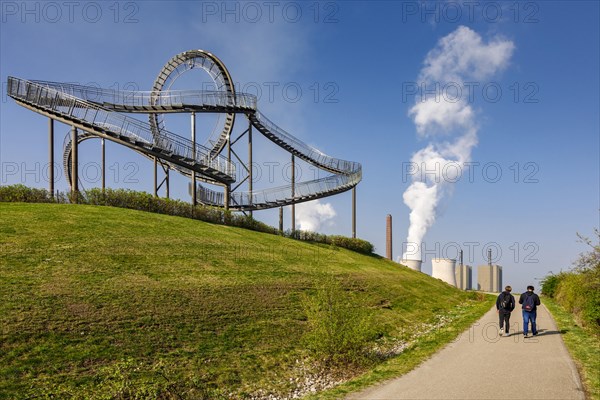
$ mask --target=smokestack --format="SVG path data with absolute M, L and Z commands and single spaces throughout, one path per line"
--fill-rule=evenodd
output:
M 491 268 L 492 264 L 492 252 L 491 248 L 489 249 L 488 250 L 488 264 Z
M 463 264 L 463 252 L 462 248 L 459 252 L 459 264 L 462 268 Z
M 392 251 L 392 217 L 389 213 L 386 218 L 386 256 L 389 260 L 393 260 Z

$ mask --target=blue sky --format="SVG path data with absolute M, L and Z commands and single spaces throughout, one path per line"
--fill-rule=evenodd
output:
M 468 103 L 474 113 L 478 142 L 469 155 L 474 169 L 464 169 L 462 178 L 448 187 L 448 193 L 438 204 L 435 221 L 426 234 L 424 271 L 429 272 L 431 256 L 455 256 L 455 242 L 472 255 L 466 260 L 473 265 L 484 263 L 485 248 L 492 246 L 504 271 L 504 281 L 520 290 L 552 271 L 565 270 L 585 247 L 577 242 L 576 231 L 589 236 L 599 224 L 600 177 L 599 74 L 600 22 L 598 1 L 464 2 L 164 2 L 77 2 L 68 7 L 62 2 L 1 2 L 0 49 L 0 78 L 2 89 L 0 132 L 1 184 L 23 183 L 29 186 L 47 187 L 44 171 L 47 161 L 47 119 L 15 104 L 6 94 L 7 76 L 149 90 L 162 65 L 175 54 L 197 47 L 214 53 L 227 65 L 238 89 L 258 94 L 261 111 L 286 130 L 334 157 L 362 162 L 364 177 L 358 188 L 358 236 L 374 243 L 379 254 L 385 253 L 385 215 L 394 217 L 394 257 L 401 255 L 411 212 L 402 199 L 412 180 L 402 172 L 414 153 L 428 145 L 433 138 L 419 136 L 409 110 L 416 104 L 414 91 L 428 53 L 463 25 L 487 43 L 501 40 L 515 45 L 506 65 L 483 79 L 473 81 L 473 91 Z M 149 161 L 114 144 L 108 144 L 109 186 L 152 191 L 152 166 Z M 351 196 L 349 192 L 319 201 L 322 207 L 308 206 L 303 215 L 324 233 L 351 235 Z M 261 167 L 261 179 L 255 183 L 256 189 L 285 183 L 284 172 L 290 157 L 263 138 L 256 138 L 254 159 Z M 97 186 L 98 141 L 89 141 L 81 146 L 81 161 L 86 167 L 87 187 Z M 176 89 L 200 89 L 207 77 L 189 73 L 176 83 Z M 188 136 L 188 118 L 169 116 L 165 119 L 170 130 Z M 188 200 L 186 179 L 172 178 L 172 194 Z M 254 213 L 255 217 L 276 226 L 277 210 Z M 57 160 L 61 160 L 63 137 L 69 128 L 57 125 Z M 207 135 L 217 120 L 205 115 L 199 123 Z M 303 176 L 313 177 L 315 171 L 301 164 Z M 58 189 L 68 189 L 61 169 Z M 242 130 L 243 115 L 235 123 Z M 269 164 L 275 176 L 270 183 Z M 286 229 L 291 223 L 286 209 Z

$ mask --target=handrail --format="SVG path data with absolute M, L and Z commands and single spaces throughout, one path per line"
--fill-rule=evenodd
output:
M 184 105 L 193 106 L 209 106 L 220 108 L 238 109 L 239 112 L 245 112 L 249 110 L 256 110 L 257 104 L 257 97 L 252 94 L 239 92 L 234 94 L 222 91 L 177 90 L 161 91 L 115 90 L 83 85 L 74 83 L 66 83 L 47 81 L 35 80 L 31 82 L 52 88 L 75 97 L 99 104 L 108 109 L 119 107 L 137 107 L 151 109 L 164 112 L 161 107 L 180 107 Z
M 106 130 L 135 141 L 139 141 L 148 146 L 152 146 L 212 169 L 228 176 L 235 182 L 235 165 L 222 156 L 212 157 L 208 148 L 168 131 L 162 130 L 158 136 L 154 135 L 149 124 L 110 110 L 62 91 L 57 87 L 37 82 L 29 81 L 9 76 L 7 89 L 9 96 L 29 103 L 76 121 L 84 122 L 102 130 Z
M 43 81 L 34 81 L 36 83 L 54 87 L 73 96 L 82 98 L 89 101 L 102 103 L 104 108 L 112 109 L 116 106 L 135 106 L 164 111 L 160 108 L 170 106 L 182 108 L 189 106 L 208 106 L 245 108 L 241 111 L 255 110 L 254 121 L 257 128 L 263 128 L 300 154 L 307 162 L 315 164 L 332 172 L 343 173 L 350 173 L 358 168 L 358 163 L 339 159 L 329 156 L 317 149 L 305 143 L 278 126 L 256 109 L 257 97 L 251 94 L 238 92 L 234 95 L 221 91 L 176 90 L 166 91 L 132 91 L 105 89 L 77 84 Z M 239 103 L 231 105 L 235 98 Z
M 77 84 L 42 81 L 30 81 L 9 76 L 7 92 L 10 96 L 75 121 L 86 123 L 102 131 L 107 131 L 132 139 L 136 146 L 129 146 L 144 155 L 151 157 L 145 150 L 149 147 L 156 147 L 227 175 L 235 182 L 235 166 L 221 155 L 215 155 L 214 150 L 198 144 L 194 145 L 190 140 L 165 130 L 153 130 L 150 124 L 122 114 L 118 111 L 135 112 L 164 112 L 166 107 L 175 112 L 203 107 L 213 112 L 244 113 L 256 129 L 279 146 L 309 163 L 333 174 L 319 179 L 250 192 L 235 191 L 231 193 L 231 209 L 246 210 L 276 207 L 327 196 L 347 190 L 357 185 L 362 178 L 362 167 L 360 163 L 334 158 L 305 143 L 278 126 L 257 110 L 257 97 L 247 93 L 236 93 L 224 91 L 171 90 L 165 91 L 134 91 L 105 89 Z M 224 193 L 199 186 L 199 199 L 206 204 L 224 206 Z M 192 164 L 188 167 L 165 160 L 170 167 L 187 176 L 191 176 Z M 210 174 L 201 179 L 212 183 Z M 70 150 L 70 141 L 65 147 L 65 153 Z
M 332 172 L 345 174 L 352 173 L 361 168 L 359 163 L 339 159 L 329 156 L 317 149 L 307 144 L 293 136 L 286 131 L 275 124 L 257 110 L 254 114 L 255 120 L 255 126 L 260 130 L 263 128 L 287 145 L 291 147 L 297 152 L 302 155 L 307 162 L 314 164 Z

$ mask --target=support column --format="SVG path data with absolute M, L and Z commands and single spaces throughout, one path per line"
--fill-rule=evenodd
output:
M 169 173 L 170 169 L 168 167 L 165 174 L 166 174 L 165 182 L 166 186 L 166 198 L 169 199 Z
M 280 206 L 279 211 L 279 230 L 280 234 L 283 234 L 283 208 L 284 207 Z
M 352 190 L 352 238 L 356 238 L 356 185 Z
M 191 136 L 193 148 L 192 153 L 193 158 L 196 159 L 196 123 L 195 112 L 191 112 Z M 192 198 L 192 204 L 195 205 L 197 204 L 197 195 L 196 176 L 196 172 L 192 170 L 192 186 L 191 190 Z
M 49 190 L 51 198 L 54 198 L 54 120 L 51 118 L 49 118 L 49 149 Z
M 253 203 L 253 172 L 252 165 L 253 161 L 252 152 L 253 154 L 252 145 L 252 125 L 249 120 L 248 135 L 248 167 L 249 181 L 248 185 L 249 191 L 249 204 L 252 205 Z M 254 216 L 251 209 L 249 212 L 250 217 Z
M 292 153 L 291 160 L 292 169 L 291 184 L 291 188 L 292 202 L 293 200 L 291 207 L 291 225 L 292 235 L 296 234 L 295 233 L 295 198 L 295 157 Z
M 71 156 L 72 154 L 71 163 L 71 193 L 72 201 L 77 202 L 78 192 L 78 150 L 77 129 L 73 126 L 71 129 L 71 135 L 72 149 Z
M 105 148 L 105 139 L 101 137 L 101 174 L 102 172 L 101 181 L 101 188 L 104 193 L 105 189 L 105 186 L 106 182 L 105 178 L 106 174 L 106 169 Z
M 154 197 L 158 197 L 158 184 L 157 171 L 158 165 L 156 155 L 153 160 L 154 168 Z
M 224 194 L 224 206 L 225 210 L 229 210 L 230 187 L 228 183 L 225 187 Z M 231 133 L 229 133 L 227 139 L 227 155 L 228 163 L 231 164 L 231 157 L 232 153 L 231 144 Z

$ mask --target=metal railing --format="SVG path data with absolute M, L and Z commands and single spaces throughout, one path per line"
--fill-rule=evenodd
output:
M 353 174 L 345 175 L 341 174 L 333 175 L 311 181 L 299 182 L 294 185 L 294 194 L 292 197 L 292 184 L 263 190 L 257 190 L 252 192 L 244 191 L 238 191 L 231 193 L 230 208 L 246 210 L 249 209 L 277 207 L 294 203 L 299 201 L 320 198 L 347 190 L 357 185 L 362 178 L 362 172 L 360 169 Z M 224 193 L 219 191 L 215 191 L 199 185 L 198 190 L 198 196 L 201 202 L 209 205 L 220 206 L 224 206 Z
M 170 107 L 181 109 L 187 106 L 222 108 L 228 112 L 236 108 L 245 113 L 258 130 L 287 151 L 297 155 L 306 161 L 334 174 L 320 179 L 249 192 L 235 191 L 231 193 L 230 203 L 232 208 L 243 209 L 270 208 L 305 200 L 323 197 L 350 189 L 358 184 L 362 178 L 362 167 L 360 163 L 340 159 L 329 156 L 296 138 L 278 126 L 257 110 L 256 96 L 245 93 L 232 94 L 224 91 L 152 91 L 144 92 L 104 89 L 76 84 L 26 80 L 8 77 L 8 95 L 61 116 L 66 119 L 86 124 L 102 131 L 107 131 L 124 138 L 139 151 L 155 149 L 190 160 L 189 166 L 192 170 L 194 162 L 224 174 L 235 180 L 235 165 L 220 155 L 211 154 L 211 149 L 191 142 L 187 139 L 162 129 L 157 134 L 149 124 L 113 111 L 118 108 L 135 107 L 151 109 Z M 201 186 L 198 193 L 200 201 L 207 204 L 224 206 L 224 194 Z M 169 166 L 184 174 L 191 172 L 189 168 L 168 162 Z M 65 155 L 68 146 L 65 142 Z
M 283 129 L 278 126 L 257 110 L 254 115 L 257 123 L 268 131 L 272 135 L 282 142 L 291 147 L 297 152 L 303 155 L 303 158 L 310 163 L 313 163 L 330 171 L 336 173 L 351 174 L 360 169 L 361 167 L 360 163 L 340 159 L 329 156 L 317 149 L 307 144 L 293 136 Z M 259 126 L 256 127 L 260 130 Z
M 102 131 L 108 131 L 122 138 L 126 138 L 136 146 L 149 149 L 154 148 L 183 159 L 182 162 L 197 163 L 226 175 L 235 181 L 235 165 L 231 163 L 224 156 L 211 157 L 211 150 L 198 144 L 194 145 L 192 141 L 165 130 L 161 131 L 159 135 L 153 134 L 149 124 L 107 109 L 77 97 L 47 84 L 8 77 L 8 95 L 12 97 L 59 115 L 69 120 L 87 124 Z M 196 169 L 192 165 L 190 169 Z
M 121 108 L 134 107 L 142 109 L 153 109 L 159 111 L 169 108 L 181 108 L 185 105 L 199 107 L 230 109 L 239 109 L 240 113 L 250 110 L 256 110 L 257 104 L 257 96 L 246 93 L 231 93 L 224 91 L 176 90 L 164 91 L 115 90 L 77 84 L 34 80 L 32 82 L 46 87 L 50 87 L 56 90 L 87 101 L 100 104 L 109 109 L 117 107 Z

